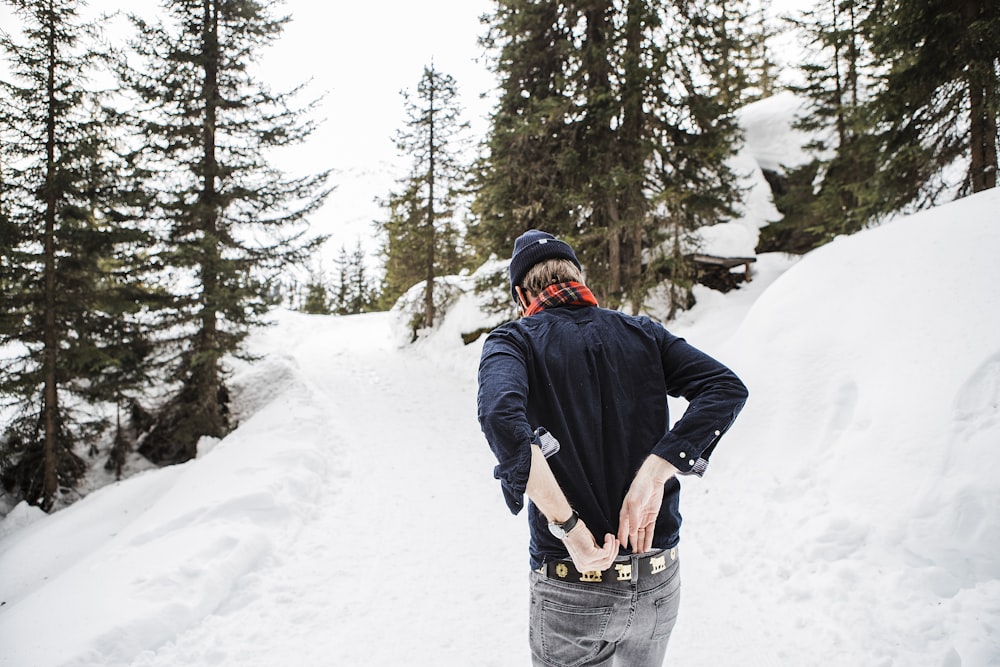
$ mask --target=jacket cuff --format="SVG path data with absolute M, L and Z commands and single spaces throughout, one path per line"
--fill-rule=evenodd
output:
M 704 456 L 687 441 L 680 438 L 668 432 L 653 449 L 651 453 L 663 458 L 674 466 L 678 471 L 678 475 L 694 475 L 700 477 L 704 475 L 708 465 L 708 458 Z

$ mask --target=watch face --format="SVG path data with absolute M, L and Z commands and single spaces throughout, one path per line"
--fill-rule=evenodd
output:
M 550 532 L 556 537 L 563 540 L 566 536 L 566 532 L 560 524 L 553 523 L 549 523 L 548 526 Z

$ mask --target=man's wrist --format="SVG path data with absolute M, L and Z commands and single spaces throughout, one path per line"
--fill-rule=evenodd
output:
M 655 454 L 650 454 L 640 467 L 639 474 L 647 475 L 659 484 L 664 484 L 672 477 L 678 474 L 678 468 L 665 459 Z
M 550 521 L 548 525 L 550 532 L 556 537 L 563 540 L 571 533 L 580 521 L 580 517 L 576 511 L 572 510 L 569 518 L 565 521 Z

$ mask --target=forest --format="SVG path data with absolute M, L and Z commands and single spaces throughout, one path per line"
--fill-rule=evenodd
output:
M 432 328 L 445 298 L 436 281 L 508 254 L 514 238 L 529 228 L 543 228 L 573 243 L 602 304 L 639 313 L 651 288 L 667 285 L 673 314 L 693 306 L 692 286 L 703 279 L 692 240 L 697 229 L 730 218 L 742 195 L 729 162 L 741 143 L 735 112 L 780 90 L 771 45 L 777 30 L 799 30 L 811 44 L 793 90 L 807 103 L 797 123 L 816 137 L 808 164 L 767 175 L 781 219 L 763 229 L 757 252 L 803 253 L 891 217 L 996 187 L 1000 106 L 1000 6 L 989 0 L 830 0 L 776 21 L 761 3 L 699 0 L 496 0 L 479 36 L 499 85 L 488 132 L 467 160 L 467 124 L 456 102 L 456 80 L 430 63 L 403 101 L 407 118 L 395 141 L 412 168 L 384 198 L 385 217 L 373 223 L 382 240 L 380 272 L 373 276 L 357 250 L 341 249 L 335 285 L 312 275 L 296 308 L 309 312 L 346 314 L 392 308 L 405 292 L 423 285 L 412 328 Z M 245 0 L 165 0 L 157 20 L 128 15 L 133 35 L 123 43 L 106 43 L 97 24 L 83 22 L 72 0 L 4 0 L 19 19 L 18 30 L 0 29 L 0 48 L 7 66 L 0 85 L 0 475 L 5 495 L 52 511 L 73 498 L 73 489 L 91 466 L 102 465 L 119 476 L 134 451 L 159 466 L 197 457 L 198 440 L 232 430 L 227 359 L 247 357 L 243 342 L 272 308 L 290 304 L 282 286 L 326 241 L 309 230 L 311 217 L 335 185 L 329 171 L 291 178 L 267 160 L 273 148 L 308 142 L 317 124 L 314 100 L 302 100 L 301 85 L 275 92 L 248 66 L 279 39 L 288 20 L 276 2 Z

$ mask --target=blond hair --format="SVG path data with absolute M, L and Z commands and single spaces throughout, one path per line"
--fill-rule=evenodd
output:
M 584 279 L 581 270 L 570 260 L 560 258 L 546 259 L 536 264 L 529 269 L 525 276 L 521 286 L 525 290 L 539 295 L 546 287 L 555 284 L 572 281 L 582 283 Z

